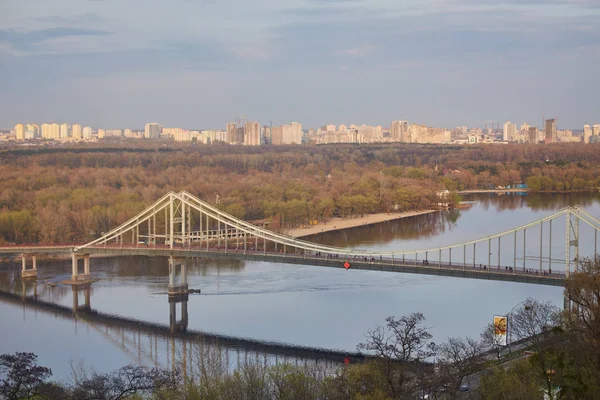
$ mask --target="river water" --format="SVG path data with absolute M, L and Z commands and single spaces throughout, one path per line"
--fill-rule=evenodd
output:
M 415 312 L 423 312 L 436 342 L 441 342 L 452 336 L 478 337 L 484 326 L 491 322 L 494 314 L 504 314 L 529 296 L 561 307 L 563 300 L 562 288 L 503 282 L 327 268 L 261 262 L 205 261 L 192 263 L 188 272 L 189 286 L 203 290 L 201 295 L 190 295 L 187 303 L 188 329 L 225 335 L 329 349 L 355 351 L 368 329 L 383 323 L 387 316 L 400 316 Z M 149 333 L 128 331 L 94 322 L 66 317 L 55 312 L 33 308 L 13 301 L 0 300 L 1 320 L 0 352 L 29 351 L 38 354 L 40 364 L 51 367 L 58 378 L 68 376 L 71 363 L 84 363 L 104 372 L 132 363 L 167 365 L 184 350 L 169 349 L 169 337 L 156 337 Z M 600 216 L 600 200 L 597 196 L 553 195 L 503 195 L 465 197 L 475 202 L 470 208 L 409 218 L 377 225 L 321 234 L 307 239 L 329 244 L 392 251 L 458 243 L 509 229 L 551 214 L 568 205 L 582 204 L 592 215 Z M 171 310 L 166 292 L 168 281 L 168 262 L 165 258 L 130 257 L 124 258 L 92 259 L 92 273 L 100 281 L 93 283 L 90 292 L 90 305 L 93 310 L 168 326 Z M 44 279 L 57 282 L 70 276 L 70 262 L 38 262 L 39 275 L 36 291 L 39 299 L 69 307 L 73 306 L 73 293 L 70 287 L 59 285 L 53 288 L 43 284 Z M 33 294 L 33 284 L 23 286 L 18 264 L 6 264 L 0 268 L 0 290 L 7 292 Z M 77 295 L 79 305 L 84 301 L 84 295 Z

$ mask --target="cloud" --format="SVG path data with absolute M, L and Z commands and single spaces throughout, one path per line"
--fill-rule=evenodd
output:
M 355 57 L 364 57 L 375 51 L 376 47 L 372 44 L 367 43 L 359 46 L 342 50 L 340 50 L 336 53 L 338 54 Z
M 0 43 L 4 43 L 12 50 L 25 53 L 32 52 L 44 51 L 44 45 L 51 41 L 60 40 L 85 36 L 103 36 L 110 35 L 110 32 L 99 30 L 67 27 L 58 27 L 45 29 L 29 31 L 24 31 L 13 29 L 0 30 Z
M 108 20 L 96 13 L 90 13 L 79 14 L 66 17 L 67 16 L 57 16 L 59 15 L 39 17 L 35 18 L 36 21 L 43 23 L 61 25 L 83 24 L 100 23 Z
M 492 113 L 486 104 L 471 104 L 473 96 L 460 99 L 474 108 L 447 105 L 447 114 L 428 115 L 428 101 L 452 93 L 475 93 L 482 87 L 497 88 L 500 93 L 493 112 L 515 121 L 527 112 L 540 113 L 542 106 L 556 104 L 556 96 L 538 96 L 532 105 L 508 109 L 518 92 L 540 93 L 550 80 L 565 82 L 561 101 L 578 92 L 584 81 L 590 94 L 600 91 L 600 77 L 592 72 L 594 62 L 599 62 L 600 28 L 597 23 L 600 0 L 382 0 L 213 0 L 177 1 L 166 4 L 161 0 L 105 0 L 101 1 L 61 0 L 11 0 L 9 14 L 0 31 L 0 76 L 7 77 L 0 98 L 27 98 L 32 110 L 19 111 L 17 100 L 3 116 L 37 112 L 45 115 L 87 112 L 77 99 L 81 92 L 102 93 L 94 112 L 115 126 L 137 113 L 154 120 L 140 104 L 167 94 L 151 111 L 175 122 L 180 118 L 194 119 L 168 105 L 172 97 L 195 106 L 201 101 L 207 110 L 207 122 L 232 112 L 278 119 L 301 119 L 307 126 L 330 118 L 342 119 L 354 113 L 355 122 L 380 122 L 403 116 L 393 114 L 405 106 L 406 118 L 437 124 L 453 120 L 453 109 L 462 119 L 479 118 L 478 112 Z M 395 96 L 385 97 L 386 107 L 365 107 L 359 99 L 393 91 L 388 85 L 399 93 L 411 93 L 417 102 L 405 104 Z M 59 87 L 73 87 L 72 99 L 58 98 L 51 106 L 23 93 L 46 91 L 50 99 Z M 315 92 L 340 94 L 340 111 L 330 106 L 326 97 L 315 100 Z M 113 92 L 122 97 L 124 113 L 110 113 L 114 106 L 105 101 Z M 570 109 L 573 115 L 581 115 L 599 104 L 594 100 Z M 239 93 L 267 92 L 275 94 L 250 101 Z M 210 101 L 198 100 L 197 93 L 221 99 L 213 110 Z M 220 127 L 219 121 L 207 125 Z

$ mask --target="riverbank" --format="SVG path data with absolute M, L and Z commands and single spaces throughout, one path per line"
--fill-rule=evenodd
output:
M 420 210 L 418 211 L 411 211 L 396 213 L 386 213 L 370 214 L 362 217 L 352 218 L 343 218 L 335 217 L 326 222 L 302 228 L 295 228 L 287 230 L 285 233 L 290 236 L 298 238 L 325 232 L 341 230 L 356 227 L 374 224 L 410 217 L 436 212 L 439 210 Z
M 469 194 L 495 193 L 526 193 L 530 191 L 530 190 L 525 188 L 517 189 L 519 188 L 515 189 L 483 189 L 465 190 L 456 192 L 460 195 Z

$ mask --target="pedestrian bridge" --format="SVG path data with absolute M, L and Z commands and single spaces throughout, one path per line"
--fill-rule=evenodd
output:
M 0 247 L 0 254 L 18 253 L 23 255 L 23 275 L 35 276 L 27 266 L 27 255 L 33 256 L 35 269 L 35 255 L 45 253 L 70 253 L 73 261 L 72 283 L 91 281 L 89 255 L 124 255 L 168 256 L 172 259 L 196 257 L 204 258 L 252 260 L 339 268 L 422 274 L 562 286 L 571 273 L 576 271 L 583 256 L 594 256 L 597 252 L 597 234 L 600 229 L 600 221 L 579 206 L 565 208 L 551 215 L 503 232 L 457 244 L 422 249 L 379 252 L 356 248 L 344 248 L 319 244 L 295 238 L 259 227 L 224 212 L 185 191 L 168 193 L 136 216 L 90 243 L 73 247 L 32 246 L 26 247 Z M 589 245 L 586 253 L 580 253 L 580 224 Z M 539 243 L 539 251 L 532 254 L 530 245 Z M 84 259 L 84 271 L 80 274 L 79 259 Z M 172 274 L 177 263 L 172 263 Z

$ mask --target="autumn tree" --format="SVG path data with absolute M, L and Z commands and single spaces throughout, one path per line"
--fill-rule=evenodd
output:
M 10 400 L 32 399 L 37 397 L 39 393 L 38 389 L 52 374 L 51 369 L 36 364 L 37 356 L 32 353 L 18 352 L 13 354 L 6 354 L 0 355 L 0 394 L 3 399 Z

